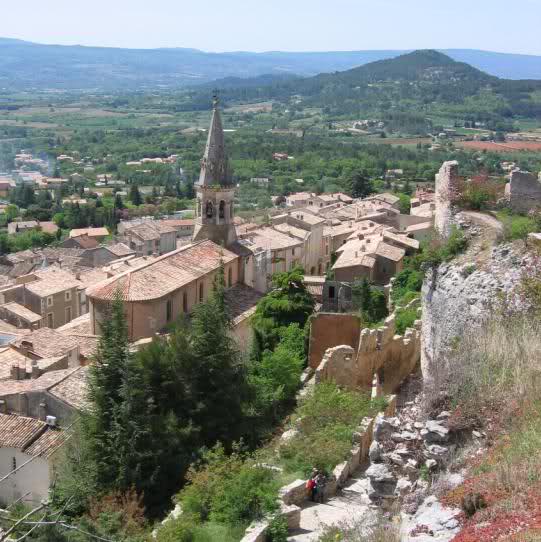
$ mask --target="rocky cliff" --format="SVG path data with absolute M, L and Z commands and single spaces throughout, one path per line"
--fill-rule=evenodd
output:
M 421 365 L 426 386 L 441 384 L 450 368 L 448 362 L 448 354 L 466 330 L 470 330 L 478 326 L 497 311 L 506 311 L 513 292 L 520 281 L 523 267 L 528 259 L 521 244 L 497 244 L 487 251 L 487 256 L 483 262 L 476 261 L 477 246 L 474 244 L 467 253 L 455 261 L 443 264 L 427 273 L 422 290 L 422 330 Z

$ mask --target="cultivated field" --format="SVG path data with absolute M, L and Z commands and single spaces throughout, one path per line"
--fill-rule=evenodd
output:
M 469 141 L 464 141 L 462 142 L 457 142 L 456 146 L 472 150 L 476 150 L 480 151 L 484 150 L 498 152 L 521 151 L 528 151 L 541 152 L 541 142 L 527 141 L 516 141 L 499 143 L 495 142 Z

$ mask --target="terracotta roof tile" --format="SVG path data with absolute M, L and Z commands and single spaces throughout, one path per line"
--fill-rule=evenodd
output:
M 98 228 L 88 228 L 72 229 L 70 232 L 69 237 L 78 237 L 82 235 L 87 235 L 90 237 L 105 237 L 109 235 L 109 230 L 105 227 L 100 227 Z
M 82 286 L 81 282 L 77 280 L 74 274 L 58 267 L 50 267 L 43 270 L 34 271 L 33 274 L 39 279 L 35 281 L 26 283 L 25 288 L 39 297 L 44 297 L 56 294 L 66 290 Z
M 62 356 L 66 354 L 78 346 L 76 339 L 48 327 L 44 327 L 33 331 L 18 339 L 11 344 L 18 348 L 22 348 L 22 341 L 32 343 L 31 351 L 42 358 L 48 358 Z
M 41 321 L 42 318 L 41 315 L 35 313 L 26 307 L 15 302 L 11 302 L 5 304 L 1 306 L 1 309 L 13 315 L 21 318 L 31 323 L 35 323 Z
M 0 447 L 7 448 L 15 448 L 24 449 L 30 444 L 46 430 L 47 426 L 44 422 L 31 418 L 10 414 L 0 414 Z
M 51 387 L 48 391 L 53 395 L 78 410 L 82 410 L 88 406 L 87 397 L 87 390 L 88 374 L 89 366 L 84 367 L 80 367 L 66 378 L 57 384 Z
M 62 429 L 46 426 L 46 430 L 31 444 L 23 450 L 26 454 L 35 457 L 41 457 L 46 459 L 53 455 L 57 451 L 59 447 L 63 445 L 69 437 L 68 433 Z
M 225 294 L 226 302 L 230 317 L 234 324 L 236 324 L 250 316 L 254 313 L 258 302 L 263 296 L 261 293 L 243 284 L 238 284 L 233 287 L 226 290 Z
M 107 301 L 114 299 L 115 294 L 118 290 L 125 301 L 145 301 L 160 298 L 171 293 L 185 285 L 219 268 L 220 262 L 228 263 L 238 258 L 234 253 L 210 241 L 203 241 L 173 251 L 142 265 L 137 268 L 129 270 L 100 284 L 90 287 L 87 291 L 87 296 L 95 299 Z

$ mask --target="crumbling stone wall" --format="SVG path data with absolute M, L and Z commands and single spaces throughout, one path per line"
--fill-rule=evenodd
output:
M 537 207 L 541 207 L 541 179 L 530 173 L 524 171 L 516 170 L 511 173 L 510 181 L 506 187 L 506 197 L 510 207 L 514 212 L 525 213 Z
M 328 380 L 333 380 L 341 386 L 351 389 L 363 388 L 368 391 L 372 389 L 374 375 L 377 375 L 380 391 L 386 394 L 393 393 L 404 379 L 412 372 L 419 361 L 421 352 L 420 321 L 416 321 L 416 328 L 407 330 L 404 336 L 397 335 L 394 314 L 385 321 L 385 325 L 378 329 L 363 329 L 360 333 L 356 346 L 343 344 L 326 349 L 316 370 L 316 382 Z M 339 330 L 342 326 L 342 321 L 349 323 L 348 314 L 335 314 L 332 323 L 334 328 L 326 330 L 330 335 L 333 330 Z M 312 324 L 311 337 L 320 329 L 319 325 L 314 326 L 320 316 L 316 316 Z
M 454 202 L 458 192 L 459 186 L 458 165 L 458 161 L 446 161 L 442 166 L 435 178 L 435 208 L 434 225 L 439 234 L 445 238 L 449 236 L 453 222 L 454 208 Z
M 347 345 L 356 349 L 358 345 L 361 328 L 360 318 L 354 314 L 336 313 L 319 313 L 311 319 L 311 327 L 309 347 L 309 365 L 312 369 L 316 369 L 320 364 L 327 349 L 342 345 Z

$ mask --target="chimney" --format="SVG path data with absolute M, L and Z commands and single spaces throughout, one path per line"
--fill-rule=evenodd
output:
M 10 378 L 13 380 L 19 380 L 19 366 L 15 364 L 13 364 L 10 369 Z
M 43 403 L 43 402 L 39 404 L 39 420 L 44 421 L 46 420 L 47 414 L 46 403 Z
M 2 414 L 6 414 L 8 413 L 7 408 L 7 404 L 5 400 L 0 400 L 0 413 Z
M 38 364 L 39 363 L 35 360 L 34 359 L 31 363 L 31 379 L 35 379 L 39 378 L 40 374 L 40 370 Z
M 19 395 L 18 393 L 19 406 L 18 411 L 20 415 L 27 416 L 28 414 L 28 398 L 26 394 L 27 393 L 20 393 Z

